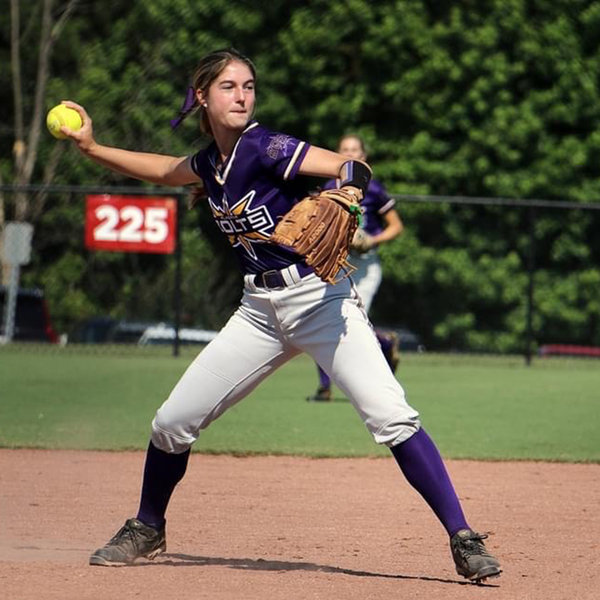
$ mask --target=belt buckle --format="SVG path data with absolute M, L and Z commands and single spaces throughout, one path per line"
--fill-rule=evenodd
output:
M 285 287 L 285 284 L 283 278 L 280 273 L 276 270 L 270 270 L 262 273 L 262 278 L 263 286 L 270 289 L 280 287 Z

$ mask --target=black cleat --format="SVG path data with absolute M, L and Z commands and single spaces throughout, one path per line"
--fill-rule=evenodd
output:
M 319 387 L 315 393 L 315 394 L 306 398 L 307 401 L 320 402 L 329 402 L 332 400 L 331 389 L 329 388 Z
M 464 529 L 459 531 L 451 538 L 450 543 L 453 558 L 456 566 L 456 570 L 458 574 L 474 582 L 478 583 L 489 577 L 499 576 L 501 572 L 499 561 L 494 557 L 488 553 L 483 542 L 488 536 L 485 534 L 479 534 L 469 529 Z
M 144 557 L 151 560 L 166 550 L 165 528 L 158 530 L 146 525 L 137 519 L 132 518 L 127 520 L 125 524 L 105 546 L 96 550 L 89 559 L 89 565 L 107 566 L 111 564 L 132 564 L 137 558 Z

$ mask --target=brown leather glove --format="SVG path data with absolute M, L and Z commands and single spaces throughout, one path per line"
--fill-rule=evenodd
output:
M 295 205 L 276 226 L 270 240 L 275 243 L 289 247 L 299 254 L 305 257 L 306 262 L 323 281 L 334 284 L 339 281 L 338 276 L 340 270 L 345 270 L 342 279 L 354 270 L 347 260 L 350 245 L 362 214 L 359 202 L 361 198 L 346 189 L 325 190 L 314 196 L 306 197 Z

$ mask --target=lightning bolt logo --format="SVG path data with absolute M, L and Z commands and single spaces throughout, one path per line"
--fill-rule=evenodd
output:
M 228 199 L 224 193 L 220 207 L 209 198 L 208 200 L 214 218 L 218 227 L 227 237 L 233 247 L 242 246 L 247 253 L 255 259 L 257 258 L 253 244 L 258 243 L 263 243 L 269 240 L 274 223 L 265 205 L 254 208 L 250 207 L 256 194 L 256 190 L 252 190 L 230 208 Z

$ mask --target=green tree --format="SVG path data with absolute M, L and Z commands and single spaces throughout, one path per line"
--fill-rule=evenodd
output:
M 9 39 L 8 52 L 4 50 L 3 55 L 11 59 L 5 64 L 10 64 L 10 85 L 3 88 L 2 96 L 10 94 L 10 100 L 3 106 L 12 108 L 12 113 L 4 122 L 12 124 L 10 136 L 3 140 L 2 147 L 8 150 L 3 156 L 12 156 L 12 161 L 0 161 L 0 183 L 6 179 L 19 185 L 29 184 L 34 176 L 40 150 L 47 85 L 51 74 L 51 62 L 57 41 L 77 6 L 79 0 L 69 0 L 57 9 L 53 0 L 10 0 L 10 13 L 2 16 L 2 29 L 5 39 Z M 11 217 L 19 221 L 35 218 L 42 210 L 45 198 L 43 194 L 37 196 L 34 203 L 25 193 L 16 193 L 14 200 L 14 213 Z M 44 181 L 51 181 L 60 156 L 61 146 L 56 146 L 46 162 L 43 172 Z M 0 229 L 4 224 L 6 213 L 4 196 L 0 194 Z M 29 54 L 26 49 L 34 47 L 38 52 Z
M 102 142 L 143 150 L 184 155 L 205 144 L 192 117 L 174 134 L 167 123 L 177 112 L 199 55 L 230 44 L 252 57 L 259 68 L 257 117 L 269 126 L 331 148 L 343 132 L 354 131 L 365 137 L 376 176 L 395 194 L 508 197 L 597 202 L 600 190 L 599 69 L 600 0 L 471 0 L 441 3 L 430 0 L 316 0 L 293 2 L 150 0 L 127 2 L 75 3 L 49 58 L 45 110 L 67 96 L 87 106 Z M 405 235 L 382 249 L 385 280 L 374 306 L 374 321 L 408 325 L 423 335 L 430 347 L 518 352 L 523 346 L 529 248 L 529 211 L 517 208 L 400 202 L 399 207 L 407 228 Z M 159 291 L 172 287 L 171 261 L 87 254 L 81 249 L 82 199 L 53 194 L 36 214 L 36 261 L 26 274 L 30 282 L 49 286 L 64 321 L 95 312 L 143 311 L 153 318 L 168 312 Z M 600 257 L 597 212 L 543 209 L 535 212 L 536 340 L 600 343 L 600 317 L 597 297 Z M 231 256 L 211 226 L 207 210 L 195 209 L 185 217 L 183 235 L 188 319 L 219 327 L 238 298 L 240 282 Z M 72 148 L 42 134 L 30 181 L 108 185 L 132 182 L 80 158 Z M 31 49 L 22 81 L 34 81 L 42 8 L 51 0 L 27 0 L 19 5 L 34 25 L 20 28 Z M 5 181 L 15 181 L 14 132 L 0 129 L 0 172 Z M 3 123 L 13 123 L 13 75 L 6 60 L 0 70 Z M 3 57 L 9 58 L 10 18 L 0 15 Z M 24 86 L 23 106 L 33 105 L 33 87 Z M 70 288 L 74 297 L 61 305 L 60 292 Z M 60 19 L 66 5 L 54 6 L 53 19 Z

